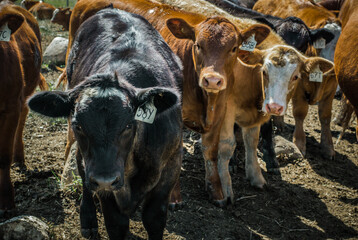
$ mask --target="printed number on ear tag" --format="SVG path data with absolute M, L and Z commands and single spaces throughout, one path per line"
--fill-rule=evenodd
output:
M 137 111 L 135 115 L 135 120 L 136 120 L 144 122 L 151 124 L 153 123 L 156 115 L 157 109 L 154 105 L 153 103 L 147 103 L 142 106 L 138 107 Z
M 0 32 L 0 41 L 4 41 L 8 42 L 10 41 L 11 31 L 8 27 L 8 23 L 5 23 L 2 27 L 1 25 Z
M 323 77 L 323 73 L 322 72 L 319 68 L 319 66 L 317 66 L 309 75 L 309 81 L 314 82 L 322 82 Z
M 255 34 L 254 34 L 250 36 L 246 41 L 241 44 L 240 49 L 243 50 L 252 52 L 255 48 L 257 43 L 255 39 Z
M 324 49 L 326 45 L 326 40 L 323 38 L 321 38 L 317 40 L 313 43 L 314 48 L 319 49 Z

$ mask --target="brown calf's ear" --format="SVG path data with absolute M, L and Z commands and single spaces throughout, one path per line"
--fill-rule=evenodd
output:
M 193 27 L 189 25 L 186 21 L 180 18 L 171 18 L 166 21 L 166 24 L 168 28 L 175 37 L 181 39 L 190 39 L 194 41 L 195 39 L 195 32 Z
M 309 73 L 310 72 L 318 68 L 316 67 L 319 66 L 319 68 L 322 72 L 324 74 L 331 70 L 334 66 L 333 62 L 330 61 L 320 57 L 309 57 L 311 58 L 307 58 L 304 63 L 305 67 L 305 71 Z
M 24 16 L 15 12 L 9 12 L 11 13 L 6 13 L 0 17 L 0 28 L 6 24 L 6 23 L 8 24 L 8 28 L 11 30 L 11 34 L 15 33 L 21 26 L 24 21 Z
M 255 40 L 257 43 L 257 45 L 261 43 L 262 41 L 266 39 L 270 32 L 270 28 L 262 24 L 254 24 L 248 28 L 241 31 L 241 37 L 243 42 L 244 42 L 254 34 L 255 34 Z
M 238 59 L 242 62 L 247 65 L 254 65 L 263 64 L 263 51 L 262 51 L 258 49 L 253 49 L 255 50 L 251 52 L 239 49 L 238 52 Z

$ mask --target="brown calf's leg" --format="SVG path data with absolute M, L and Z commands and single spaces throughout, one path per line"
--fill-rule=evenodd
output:
M 5 211 L 15 208 L 14 197 L 14 191 L 13 186 L 11 182 L 10 175 L 10 167 L 12 162 L 16 131 L 18 124 L 21 108 L 20 104 L 17 106 L 13 107 L 11 112 L 3 114 L 0 120 L 0 130 L 1 134 L 0 141 L 0 215 Z
M 242 130 L 245 147 L 245 159 L 245 167 L 246 177 L 250 182 L 251 185 L 258 188 L 263 188 L 263 187 L 266 183 L 266 182 L 262 174 L 261 169 L 258 162 L 257 155 L 257 144 L 258 146 L 260 127 L 258 126 L 250 128 L 244 127 L 243 126 Z
M 67 136 L 67 140 L 65 150 L 65 154 L 64 158 L 65 162 L 67 162 L 70 151 L 72 146 L 75 141 L 75 139 L 74 134 L 71 128 L 70 120 L 68 118 L 68 123 Z
M 219 139 L 219 131 L 217 130 L 202 135 L 202 150 L 205 163 L 205 185 L 210 197 L 214 202 L 214 204 L 220 207 L 226 205 L 226 199 L 225 199 L 222 191 L 220 178 L 218 173 L 217 158 Z
M 334 159 L 335 155 L 333 144 L 332 136 L 330 128 L 331 118 L 332 112 L 332 102 L 334 97 L 334 93 L 332 90 L 332 93 L 327 96 L 320 101 L 318 105 L 319 113 L 319 117 L 321 125 L 321 141 L 320 145 L 321 151 L 322 156 L 326 159 Z
M 302 99 L 298 98 L 294 98 L 292 99 L 293 109 L 293 113 L 295 121 L 295 129 L 293 135 L 293 141 L 298 148 L 305 157 L 306 151 L 306 137 L 304 131 L 303 125 L 305 117 L 307 116 L 308 110 L 308 102 Z
M 28 113 L 29 111 L 29 109 L 25 103 L 22 108 L 22 109 L 18 125 L 16 133 L 15 144 L 14 159 L 14 163 L 20 167 L 27 167 L 25 166 L 24 155 L 24 150 L 23 135 L 23 131 Z

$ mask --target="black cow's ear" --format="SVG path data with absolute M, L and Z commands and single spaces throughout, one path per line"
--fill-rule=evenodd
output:
M 40 92 L 32 96 L 28 101 L 28 105 L 31 110 L 49 117 L 68 117 L 71 113 L 73 106 L 73 100 L 72 102 L 69 95 L 67 92 L 59 91 L 43 91 L 45 92 Z
M 157 110 L 157 114 L 159 114 L 179 104 L 180 100 L 180 96 L 178 92 L 176 90 L 167 88 L 162 88 L 158 87 L 156 88 L 144 89 L 137 94 L 137 107 L 139 107 L 143 106 L 147 104 L 153 104 Z
M 166 24 L 168 28 L 175 37 L 181 39 L 190 39 L 194 41 L 195 41 L 195 33 L 194 28 L 190 25 L 184 20 L 180 18 L 171 18 L 166 21 Z
M 321 38 L 325 39 L 326 43 L 327 44 L 333 40 L 335 36 L 334 33 L 329 30 L 324 28 L 319 28 L 321 29 L 310 30 L 310 37 L 312 41 L 312 43 L 316 41 Z

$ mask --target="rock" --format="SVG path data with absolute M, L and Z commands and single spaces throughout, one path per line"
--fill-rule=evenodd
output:
M 276 156 L 283 155 L 284 155 L 290 158 L 291 159 L 296 159 L 303 158 L 303 156 L 302 154 L 296 145 L 292 142 L 287 140 L 281 136 L 277 135 L 276 135 L 274 139 L 275 144 L 275 148 Z
M 53 40 L 50 44 L 46 49 L 43 55 L 43 62 L 49 64 L 65 64 L 67 47 L 68 43 L 68 39 L 60 37 L 57 37 L 53 39 Z
M 81 179 L 80 178 L 77 167 L 76 156 L 76 145 L 78 144 L 73 144 L 71 148 L 69 156 L 67 162 L 66 162 L 62 173 L 61 180 L 61 184 L 62 188 L 65 188 L 73 184 L 77 179 Z
M 5 240 L 21 240 L 25 239 L 38 240 L 45 240 L 49 239 L 49 227 L 44 222 L 37 218 L 33 216 L 18 216 L 2 223 L 0 223 L 0 239 Z

